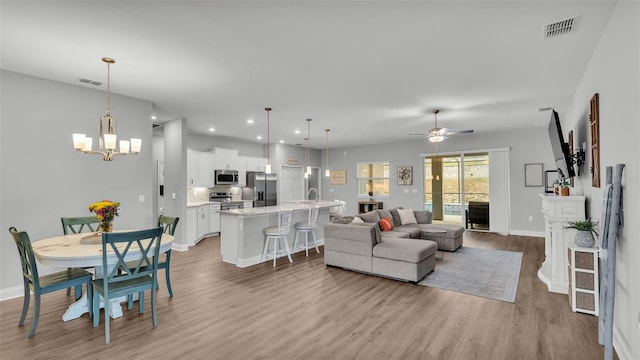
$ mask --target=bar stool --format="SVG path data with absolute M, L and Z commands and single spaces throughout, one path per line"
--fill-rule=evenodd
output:
M 296 232 L 293 247 L 293 253 L 303 248 L 306 252 L 306 256 L 308 257 L 308 251 L 311 246 L 315 248 L 318 254 L 319 252 L 315 231 L 317 228 L 317 220 L 319 211 L 319 207 L 313 207 L 309 209 L 309 215 L 308 222 L 300 222 L 295 224 Z M 300 233 L 304 233 L 305 237 L 305 242 L 304 247 L 298 248 L 297 246 L 298 240 Z M 312 238 L 312 243 L 310 247 L 309 242 L 309 234 Z
M 275 267 L 278 254 L 278 240 L 282 240 L 284 243 L 284 247 L 290 263 L 292 260 L 291 253 L 288 244 L 288 236 L 290 231 L 292 211 L 288 211 L 280 212 L 278 216 L 278 226 L 272 227 L 268 227 L 264 229 L 265 238 L 264 249 L 262 257 L 262 261 L 266 260 L 267 255 L 273 255 L 273 267 Z M 271 252 L 268 252 L 270 240 L 273 240 L 273 248 Z

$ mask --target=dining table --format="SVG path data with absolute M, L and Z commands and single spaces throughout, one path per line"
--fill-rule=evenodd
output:
M 102 238 L 100 233 L 80 233 L 57 236 L 43 239 L 31 243 L 37 261 L 45 265 L 59 268 L 80 267 L 86 268 L 91 267 L 95 269 L 95 279 L 102 278 L 104 273 L 102 253 Z M 80 299 L 69 306 L 61 318 L 64 322 L 81 317 L 83 313 L 88 313 L 91 306 L 88 302 L 86 291 Z M 109 300 L 109 304 L 111 317 L 115 319 L 123 315 L 121 304 L 127 297 Z M 160 253 L 165 252 L 171 248 L 174 236 L 163 232 L 160 244 Z M 117 263 L 117 256 L 113 253 L 107 255 L 107 271 L 111 270 Z M 136 260 L 140 255 L 140 251 L 132 248 L 124 261 Z M 104 304 L 101 299 L 100 307 L 104 308 Z

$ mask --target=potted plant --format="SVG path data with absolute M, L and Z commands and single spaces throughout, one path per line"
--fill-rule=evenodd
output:
M 569 188 L 570 184 L 566 181 L 564 181 L 560 186 L 560 195 L 563 196 L 569 196 L 569 192 L 570 192 Z
M 577 230 L 575 241 L 576 245 L 583 247 L 593 247 L 595 243 L 595 239 L 593 235 L 599 236 L 597 230 L 598 222 L 593 222 L 590 218 L 586 220 L 573 221 L 569 221 L 567 226 L 565 226 L 565 229 L 573 229 Z

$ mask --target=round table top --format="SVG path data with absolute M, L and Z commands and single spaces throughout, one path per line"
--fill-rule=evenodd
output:
M 102 244 L 93 242 L 91 243 L 82 243 L 81 239 L 91 235 L 90 233 L 79 233 L 59 236 L 48 238 L 33 242 L 32 247 L 36 258 L 41 264 L 57 267 L 102 267 Z M 171 234 L 162 233 L 160 252 L 164 252 L 170 249 L 174 238 Z M 135 256 L 138 252 L 131 252 L 130 255 Z M 116 258 L 113 253 L 114 263 Z

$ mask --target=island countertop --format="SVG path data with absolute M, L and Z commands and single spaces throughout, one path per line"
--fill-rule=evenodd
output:
M 293 210 L 293 211 L 300 210 L 306 210 L 311 207 L 328 208 L 340 205 L 333 201 L 324 201 L 320 200 L 316 202 L 312 200 L 293 200 L 291 201 L 286 201 L 280 205 L 261 207 L 236 209 L 223 210 L 219 212 L 224 215 L 228 215 L 244 217 L 268 215 L 274 214 L 282 211 Z

